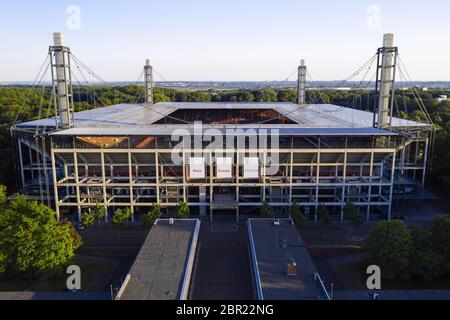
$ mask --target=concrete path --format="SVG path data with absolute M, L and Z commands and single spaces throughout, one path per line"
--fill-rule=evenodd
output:
M 247 230 L 244 223 L 240 223 L 238 230 L 233 232 L 237 228 L 212 228 L 209 222 L 202 222 L 197 250 L 197 255 L 192 278 L 190 299 L 199 300 L 225 300 L 254 299 L 251 274 L 251 265 L 249 254 Z

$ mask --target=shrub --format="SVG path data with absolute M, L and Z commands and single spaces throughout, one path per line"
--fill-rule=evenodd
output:
M 116 210 L 113 217 L 113 223 L 116 224 L 121 225 L 125 225 L 128 221 L 130 218 L 132 213 L 130 209 L 128 208 L 124 209 L 126 210 L 118 209 Z
M 95 221 L 95 217 L 92 213 L 86 212 L 82 214 L 80 222 L 83 227 L 87 228 L 91 227 L 94 223 Z
M 446 271 L 450 271 L 450 215 L 446 214 L 448 215 L 443 215 L 435 217 L 432 222 L 432 227 L 431 232 L 432 230 L 433 243 L 438 253 L 442 255 L 443 259 L 443 269 Z
M 327 207 L 322 205 L 319 205 L 316 210 L 318 218 L 321 220 L 324 225 L 328 225 L 332 223 L 332 218 Z
M 260 207 L 260 212 L 261 216 L 267 218 L 271 218 L 275 217 L 275 215 L 272 207 L 265 201 L 262 205 L 261 209 Z
M 161 209 L 159 205 L 157 204 L 155 204 L 151 211 L 150 211 L 144 215 L 142 222 L 143 226 L 145 227 L 149 227 L 153 225 L 154 221 L 159 217 L 161 213 Z
M 357 207 L 352 204 L 346 204 L 344 207 L 344 213 L 348 216 L 350 217 L 352 224 L 356 225 L 360 225 L 364 223 L 364 218 L 359 212 Z
M 102 207 L 97 201 L 95 206 L 91 211 L 91 213 L 98 222 L 100 224 L 101 224 L 101 220 L 105 218 L 106 214 L 106 209 L 103 205 Z
M 395 220 L 393 221 L 383 221 L 378 223 L 373 229 L 365 243 L 366 254 L 368 263 L 378 265 L 381 269 L 383 278 L 389 279 L 393 279 L 397 277 L 404 278 L 409 278 L 409 259 L 413 245 L 411 235 L 402 221 Z
M 429 231 L 417 226 L 413 226 L 410 231 L 412 239 L 413 247 L 409 258 L 410 264 L 410 271 L 412 275 L 420 277 L 426 280 L 431 280 L 435 277 L 441 275 L 443 256 L 438 253 L 433 244 L 433 237 L 432 232 Z
M 303 225 L 306 223 L 306 219 L 302 212 L 301 211 L 299 206 L 297 203 L 293 203 L 290 209 L 290 213 L 292 218 L 294 222 L 297 226 Z
M 187 218 L 189 215 L 190 210 L 187 204 L 188 203 L 182 202 L 181 203 L 180 202 L 176 208 L 176 217 L 180 219 Z

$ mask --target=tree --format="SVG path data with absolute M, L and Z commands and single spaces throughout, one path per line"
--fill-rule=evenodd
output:
M 258 102 L 276 102 L 277 100 L 277 93 L 272 89 L 265 89 L 257 91 L 255 98 L 255 101 Z
M 68 264 L 74 256 L 74 251 L 77 245 L 74 241 L 69 225 L 56 222 L 56 213 L 50 208 L 35 201 L 28 201 L 27 197 L 22 195 L 18 195 L 8 201 L 0 211 L 0 272 L 22 273 L 28 274 L 31 279 L 34 274 L 38 273 L 61 270 L 59 269 Z
M 431 229 L 434 247 L 435 247 L 438 253 L 442 255 L 443 259 L 443 264 L 444 262 L 443 268 L 446 272 L 450 270 L 450 215 L 446 214 L 448 215 L 443 215 L 435 217 L 432 222 L 432 229 Z
M 97 220 L 99 225 L 101 224 L 101 220 L 105 218 L 106 214 L 106 209 L 105 207 L 100 205 L 98 201 L 97 201 L 95 206 L 91 211 L 91 213 L 96 220 Z
M 348 216 L 349 216 L 352 222 L 352 224 L 356 225 L 360 225 L 364 223 L 364 219 L 362 215 L 359 213 L 358 208 L 351 203 L 349 203 L 344 206 L 344 213 Z
M 317 207 L 317 215 L 324 225 L 328 225 L 332 223 L 332 218 L 329 213 L 329 211 L 327 207 L 323 205 L 321 205 Z
M 0 275 L 1 275 L 6 272 L 7 266 L 7 258 L 4 252 L 0 251 Z
M 284 90 L 279 90 L 277 94 L 277 98 L 278 102 L 291 102 L 295 103 L 297 100 L 297 94 L 296 90 L 292 89 L 286 89 Z
M 244 92 L 240 93 L 238 98 L 240 102 L 252 102 L 254 101 L 254 97 L 253 94 L 252 94 L 248 92 Z
M 87 212 L 86 212 L 82 214 L 80 222 L 83 227 L 85 228 L 89 228 L 93 225 L 95 221 L 95 217 L 94 214 Z
M 443 256 L 438 253 L 433 244 L 433 236 L 431 232 L 418 226 L 413 226 L 410 231 L 412 239 L 412 250 L 409 258 L 410 264 L 410 271 L 412 275 L 420 277 L 426 280 L 431 280 L 435 277 L 441 275 L 442 268 Z
M 189 214 L 190 211 L 188 206 L 187 203 L 183 202 L 181 202 L 177 205 L 176 210 L 176 217 L 180 219 L 186 218 L 190 215 Z
M 127 208 L 123 210 L 121 209 L 117 209 L 114 214 L 113 219 L 113 223 L 115 224 L 124 226 L 128 221 L 130 218 L 132 214 L 130 208 Z
M 68 227 L 69 233 L 73 241 L 73 246 L 74 250 L 76 250 L 80 248 L 83 244 L 83 242 L 81 237 L 78 233 L 74 226 L 70 221 L 66 220 L 63 220 L 57 223 L 61 225 L 62 226 L 66 226 Z
M 290 213 L 293 220 L 296 226 L 304 225 L 306 223 L 306 219 L 302 212 L 301 211 L 299 206 L 297 203 L 293 203 L 290 208 Z
M 4 204 L 5 205 L 7 197 L 6 186 L 2 185 L 0 185 L 0 208 L 3 208 Z
M 155 204 L 152 209 L 152 210 L 145 214 L 142 221 L 143 227 L 150 227 L 154 222 L 160 215 L 161 213 L 161 209 L 159 205 L 157 204 Z
M 262 217 L 267 218 L 271 218 L 275 217 L 275 214 L 272 207 L 271 207 L 267 201 L 266 201 L 264 202 L 263 202 L 262 206 L 260 209 L 260 213 Z
M 405 225 L 402 221 L 395 220 L 393 221 L 383 221 L 376 224 L 365 242 L 366 257 L 368 263 L 378 265 L 381 269 L 382 277 L 386 279 L 393 279 L 397 277 L 404 278 L 409 278 L 409 259 L 412 247 L 412 238 Z
M 175 93 L 175 98 L 176 102 L 186 102 L 187 100 L 187 95 L 185 91 L 179 91 Z

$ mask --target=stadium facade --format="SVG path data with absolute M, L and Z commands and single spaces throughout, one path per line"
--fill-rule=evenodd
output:
M 355 204 L 368 220 L 374 217 L 392 218 L 392 201 L 395 194 L 420 193 L 424 187 L 433 125 L 393 117 L 392 112 L 397 48 L 393 46 L 392 34 L 385 35 L 383 47 L 378 50 L 377 82 L 378 108 L 374 113 L 328 104 L 308 104 L 305 100 L 306 67 L 301 63 L 298 80 L 298 103 L 153 103 L 153 83 L 152 68 L 147 60 L 145 68 L 146 103 L 115 105 L 74 113 L 70 69 L 70 50 L 63 45 L 61 36 L 55 33 L 55 45 L 50 48 L 55 103 L 57 116 L 19 124 L 11 128 L 16 148 L 17 167 L 23 192 L 55 208 L 59 215 L 76 217 L 98 203 L 106 207 L 110 218 L 116 208 L 130 207 L 134 218 L 157 204 L 170 210 L 184 200 L 194 214 L 216 216 L 229 215 L 238 220 L 240 215 L 255 214 L 265 201 L 281 214 L 286 214 L 293 203 L 298 203 L 304 212 L 314 217 L 318 205 L 325 205 L 342 220 L 346 218 L 344 208 L 347 203 Z

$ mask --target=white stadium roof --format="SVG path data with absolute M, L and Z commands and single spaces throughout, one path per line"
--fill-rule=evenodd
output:
M 113 135 L 170 134 L 173 129 L 178 127 L 190 129 L 193 125 L 161 124 L 153 124 L 161 119 L 180 109 L 215 109 L 219 110 L 234 109 L 273 109 L 296 123 L 297 124 L 281 124 L 213 125 L 203 124 L 204 129 L 217 128 L 223 130 L 229 128 L 255 128 L 280 129 L 280 134 L 309 135 L 329 134 L 334 135 L 378 135 L 395 134 L 392 132 L 373 128 L 373 113 L 329 104 L 309 104 L 300 106 L 292 103 L 207 103 L 163 102 L 154 104 L 119 104 L 75 113 L 75 124 L 73 128 L 59 131 L 52 133 L 59 135 Z M 54 128 L 56 120 L 52 117 L 23 123 L 17 125 L 18 129 L 35 128 Z M 392 129 L 410 127 L 427 127 L 431 125 L 397 118 L 392 118 Z

